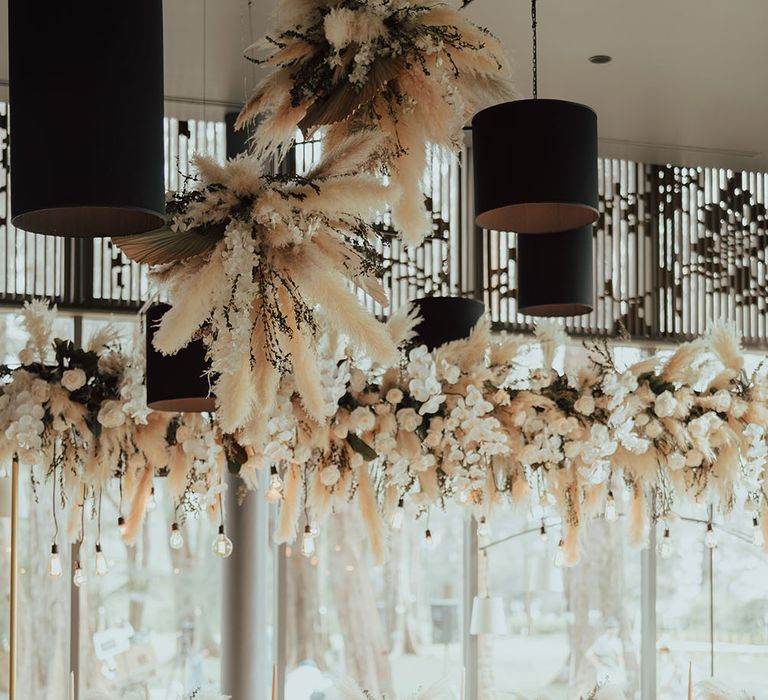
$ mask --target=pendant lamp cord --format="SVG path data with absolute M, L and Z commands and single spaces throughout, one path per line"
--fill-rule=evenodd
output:
M 531 3 L 532 39 L 532 87 L 533 99 L 537 99 L 538 95 L 537 76 L 537 9 L 536 0 L 532 0 Z

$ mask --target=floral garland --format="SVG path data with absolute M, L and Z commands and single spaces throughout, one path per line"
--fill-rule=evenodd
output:
M 333 509 L 352 499 L 362 509 L 374 554 L 383 557 L 386 527 L 409 502 L 419 511 L 451 501 L 468 507 L 480 522 L 502 503 L 546 509 L 562 517 L 565 564 L 578 561 L 578 531 L 585 520 L 613 508 L 613 492 L 623 484 L 630 492 L 631 539 L 637 544 L 644 542 L 651 521 L 674 518 L 674 510 L 680 501 L 714 504 L 727 514 L 739 505 L 768 522 L 765 463 L 768 456 L 768 377 L 764 371 L 745 377 L 740 343 L 731 325 L 718 325 L 709 336 L 681 346 L 666 362 L 655 356 L 619 372 L 607 346 L 590 346 L 589 360 L 574 377 L 560 374 L 551 367 L 556 349 L 567 340 L 559 325 L 540 323 L 535 340 L 544 353 L 545 369 L 520 371 L 531 340 L 515 337 L 492 341 L 488 321 L 481 321 L 467 340 L 450 343 L 430 353 L 423 347 L 412 348 L 401 367 L 363 370 L 328 350 L 323 363 L 340 402 L 327 427 L 306 424 L 288 385 L 281 389 L 275 414 L 255 441 L 244 440 L 249 459 L 240 470 L 246 481 L 253 481 L 255 470 L 267 468 L 274 474 L 273 500 L 283 499 L 278 540 L 294 538 L 302 511 L 314 527 L 322 523 Z M 332 367 L 342 367 L 349 378 L 344 393 L 338 383 L 344 377 Z
M 382 0 L 325 0 L 309 3 L 283 0 L 278 9 L 278 29 L 254 46 L 268 50 L 269 56 L 255 61 L 275 69 L 261 84 L 241 112 L 238 127 L 258 118 L 262 120 L 254 137 L 256 152 L 264 156 L 293 142 L 297 125 L 308 136 L 323 127 L 329 144 L 361 131 L 387 135 L 378 153 L 379 167 L 389 174 L 402 195 L 392 203 L 393 223 L 411 245 L 419 244 L 431 231 L 431 223 L 421 195 L 421 182 L 425 166 L 425 146 L 429 143 L 457 151 L 462 145 L 462 127 L 477 110 L 511 98 L 510 65 L 500 42 L 485 30 L 476 26 L 455 9 L 441 3 Z
M 152 264 L 153 278 L 168 294 L 173 308 L 164 315 L 154 340 L 156 349 L 171 356 L 201 334 L 206 345 L 217 403 L 217 417 L 222 430 L 230 433 L 270 415 L 280 377 L 290 372 L 307 411 L 314 421 L 325 421 L 329 408 L 321 396 L 315 359 L 315 338 L 319 313 L 334 330 L 348 335 L 369 357 L 395 363 L 398 355 L 382 325 L 359 304 L 353 286 L 386 306 L 386 294 L 377 279 L 380 261 L 373 245 L 380 228 L 375 217 L 386 208 L 387 188 L 374 176 L 358 172 L 369 162 L 377 141 L 368 135 L 356 135 L 327 151 L 324 158 L 304 177 L 265 174 L 251 156 L 241 156 L 221 166 L 209 158 L 195 158 L 200 178 L 194 189 L 172 196 L 167 207 L 171 221 L 167 230 L 115 239 L 131 259 Z
M 218 491 L 230 449 L 228 441 L 208 419 L 196 414 L 153 413 L 146 409 L 143 357 L 122 353 L 110 326 L 93 336 L 85 349 L 76 348 L 71 342 L 53 338 L 52 330 L 57 308 L 38 300 L 24 304 L 21 318 L 30 338 L 20 354 L 21 363 L 18 367 L 0 366 L 0 460 L 7 463 L 15 454 L 21 466 L 28 468 L 33 486 L 42 478 L 51 478 L 59 488 L 61 509 L 67 502 L 76 506 L 69 513 L 76 513 L 90 496 L 96 500 L 100 491 L 113 479 L 120 479 L 124 515 L 122 523 L 124 541 L 131 543 L 139 535 L 156 476 L 168 476 L 170 494 L 180 512 L 209 508 L 213 517 L 218 513 L 218 499 L 213 497 Z M 79 540 L 80 517 L 70 517 L 68 536 L 71 541 Z

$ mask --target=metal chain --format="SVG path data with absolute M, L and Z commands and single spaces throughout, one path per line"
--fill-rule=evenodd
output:
M 532 48 L 532 67 L 533 89 L 533 99 L 537 99 L 538 94 L 537 79 L 537 15 L 536 0 L 532 0 L 531 5 L 532 33 L 533 37 Z

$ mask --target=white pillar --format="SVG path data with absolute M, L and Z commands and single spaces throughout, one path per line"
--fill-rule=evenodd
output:
M 249 493 L 241 506 L 237 504 L 237 490 L 241 483 L 237 477 L 227 475 L 226 516 L 226 530 L 234 545 L 233 554 L 222 562 L 223 572 L 221 691 L 235 700 L 266 697 L 272 680 L 268 661 L 272 655 L 268 646 L 267 633 L 268 615 L 272 607 L 272 601 L 268 599 L 268 558 L 269 544 L 268 521 L 268 505 L 264 497 L 264 483 L 260 483 L 258 491 Z

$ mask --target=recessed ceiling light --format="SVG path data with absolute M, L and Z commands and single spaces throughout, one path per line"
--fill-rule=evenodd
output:
M 612 61 L 612 57 L 608 55 L 598 54 L 589 57 L 589 61 L 594 64 L 604 64 L 608 63 Z

